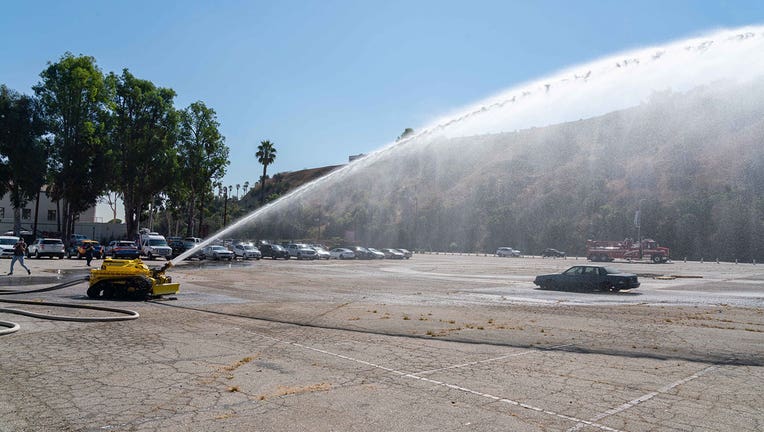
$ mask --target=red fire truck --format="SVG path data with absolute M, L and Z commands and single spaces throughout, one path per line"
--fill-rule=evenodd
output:
M 587 258 L 591 261 L 601 262 L 605 261 L 609 262 L 615 259 L 635 260 L 648 259 L 655 263 L 665 263 L 669 258 L 669 247 L 660 247 L 655 240 L 649 239 L 642 239 L 641 243 L 628 238 L 622 241 L 613 241 L 587 240 L 586 244 L 587 254 Z

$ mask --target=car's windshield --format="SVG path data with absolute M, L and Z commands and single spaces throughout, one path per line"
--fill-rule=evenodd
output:
M 62 244 L 62 242 L 61 240 L 57 240 L 53 239 L 55 240 L 44 240 L 40 243 L 45 244 Z
M 168 245 L 166 241 L 162 239 L 150 239 L 149 241 L 149 245 L 152 246 L 166 246 Z
M 244 250 L 254 250 L 254 246 L 250 244 L 243 244 L 245 245 L 240 245 L 240 248 Z
M 126 241 L 121 242 L 117 243 L 117 246 L 124 247 L 135 247 L 135 244 L 132 242 Z
M 218 251 L 223 250 L 227 250 L 224 247 L 220 246 L 211 246 L 211 249 L 214 250 Z
M 0 244 L 8 245 L 12 245 L 14 244 L 19 240 L 12 239 L 0 239 Z

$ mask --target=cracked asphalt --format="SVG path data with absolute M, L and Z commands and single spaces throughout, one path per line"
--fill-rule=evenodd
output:
M 222 263 L 182 263 L 169 271 L 182 288 L 176 299 L 149 302 L 93 301 L 85 297 L 86 283 L 56 291 L 0 297 L 109 306 L 135 310 L 142 316 L 134 321 L 90 323 L 51 321 L 0 312 L 0 320 L 20 323 L 20 331 L 0 338 L 0 432 L 11 431 L 510 431 L 764 431 L 764 266 L 751 264 L 680 262 L 663 265 L 620 263 L 614 266 L 639 274 L 642 286 L 636 291 L 606 294 L 540 291 L 531 283 L 536 274 L 556 272 L 585 260 L 442 255 L 417 255 L 407 261 L 270 261 Z M 0 277 L 0 289 L 28 290 L 50 285 L 86 272 L 83 260 L 29 260 L 32 276 Z M 62 311 L 44 305 L 27 307 L 0 303 L 0 307 L 13 307 L 60 315 Z M 65 314 L 93 315 L 101 312 L 69 310 Z M 661 275 L 681 276 L 674 279 L 653 279 Z M 0 273 L 9 261 L 0 259 Z

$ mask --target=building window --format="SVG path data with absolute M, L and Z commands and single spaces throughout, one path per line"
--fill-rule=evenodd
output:
M 26 209 L 22 209 L 22 219 L 30 219 L 31 217 L 31 209 L 24 208 Z
M 56 221 L 56 210 L 48 210 L 47 220 L 50 221 Z

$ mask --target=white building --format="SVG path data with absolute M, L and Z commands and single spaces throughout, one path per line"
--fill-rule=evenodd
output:
M 45 193 L 45 187 L 39 195 L 39 201 L 33 200 L 27 203 L 21 210 L 21 226 L 23 231 L 33 231 L 36 223 L 38 236 L 44 236 L 60 237 L 58 221 L 59 217 L 59 210 L 56 205 Z M 105 224 L 102 219 L 96 217 L 96 205 L 79 214 L 75 226 L 75 232 L 97 240 L 104 240 L 112 238 L 123 238 L 126 228 L 124 224 Z M 11 203 L 10 194 L 6 194 L 0 198 L 0 234 L 14 229 L 14 209 Z

